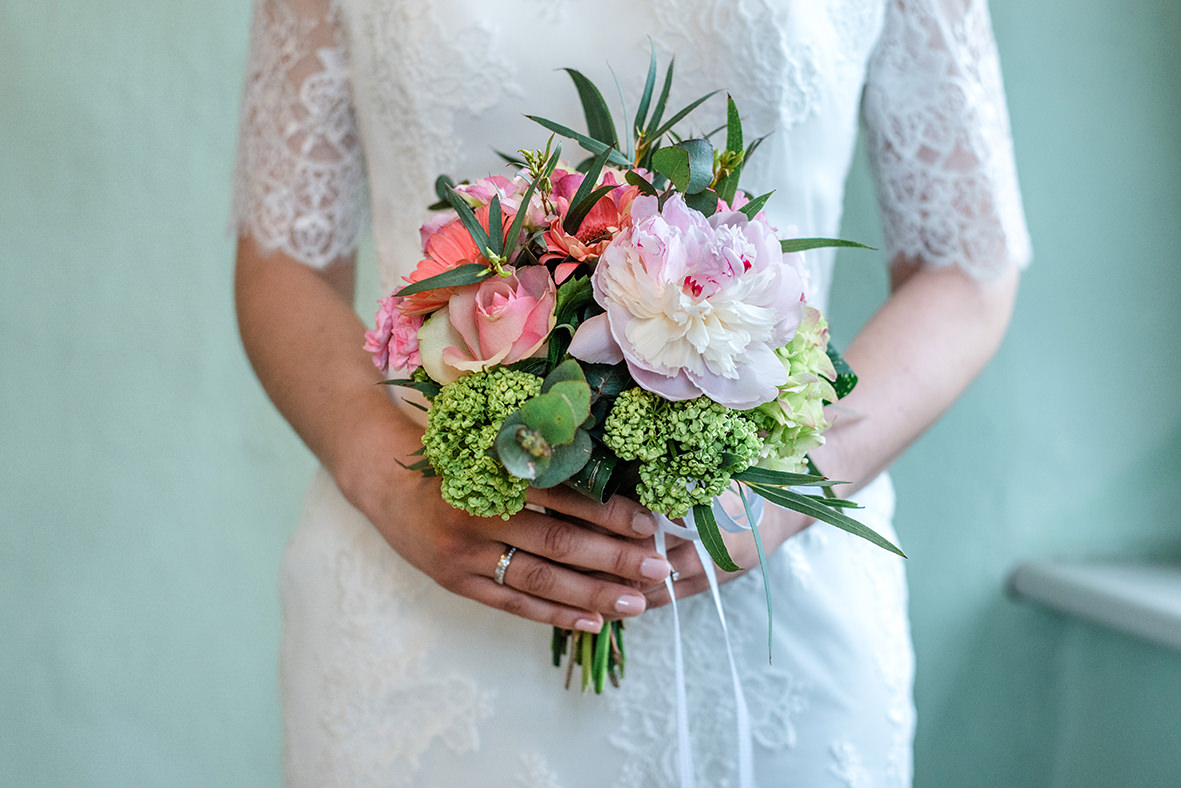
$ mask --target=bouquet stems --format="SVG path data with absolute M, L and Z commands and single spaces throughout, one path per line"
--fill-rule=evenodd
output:
M 551 647 L 554 667 L 560 667 L 564 656 L 568 658 L 565 686 L 569 690 L 576 665 L 581 668 L 581 689 L 584 693 L 592 686 L 596 694 L 602 693 L 608 681 L 617 688 L 625 672 L 626 656 L 623 646 L 624 621 L 607 621 L 600 633 L 587 633 L 554 627 L 552 636 Z

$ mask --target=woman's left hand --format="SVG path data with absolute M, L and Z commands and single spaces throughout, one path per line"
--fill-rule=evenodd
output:
M 677 600 L 709 590 L 709 583 L 692 541 L 666 535 L 667 557 L 673 569 L 673 585 Z M 813 521 L 798 513 L 768 504 L 758 527 L 765 551 L 768 557 L 788 539 L 810 525 Z M 736 572 L 725 572 L 715 567 L 715 572 L 719 583 L 728 582 L 759 566 L 759 556 L 753 535 L 748 529 L 738 533 L 720 532 L 732 560 L 743 569 Z M 645 590 L 648 609 L 665 605 L 670 601 L 666 586 L 663 582 Z M 727 510 L 732 511 L 731 502 L 724 501 Z

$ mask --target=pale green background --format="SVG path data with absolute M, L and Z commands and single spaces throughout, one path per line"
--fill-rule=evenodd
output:
M 6 0 L 0 4 L 0 627 L 0 786 L 277 786 L 281 744 L 275 676 L 277 563 L 313 462 L 265 401 L 239 350 L 231 309 L 231 243 L 224 231 L 248 10 L 246 0 Z M 914 629 L 919 661 L 918 788 L 1181 785 L 1181 655 L 1010 602 L 1003 595 L 1003 577 L 1015 560 L 1050 556 L 1181 557 L 1178 510 L 1181 425 L 1177 404 L 1181 222 L 1181 5 L 1173 0 L 995 2 L 994 19 L 1006 69 L 1018 156 L 1037 261 L 1025 278 L 1011 334 L 990 369 L 941 423 L 898 464 L 899 526 L 909 551 Z M 842 263 L 833 320 L 846 339 L 884 288 L 880 266 L 862 255 Z M 872 199 L 860 172 L 852 184 L 846 236 L 876 239 Z

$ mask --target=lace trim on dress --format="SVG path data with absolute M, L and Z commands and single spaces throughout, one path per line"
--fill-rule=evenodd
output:
M 266 252 L 279 251 L 318 269 L 355 252 L 365 213 L 364 162 L 351 102 L 347 51 L 338 30 L 339 17 L 334 3 L 312 3 L 317 13 L 295 8 L 283 0 L 258 0 L 255 5 L 249 60 L 242 109 L 232 219 L 238 233 L 252 237 Z
M 879 203 L 889 259 L 915 258 L 932 267 L 958 265 L 976 278 L 994 277 L 1012 263 L 1024 268 L 1030 259 L 1031 251 L 1016 175 L 1008 117 L 998 57 L 985 0 L 890 0 L 882 35 L 872 60 L 862 103 L 869 156 L 877 177 Z

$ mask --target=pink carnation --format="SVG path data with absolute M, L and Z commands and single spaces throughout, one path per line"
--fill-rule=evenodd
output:
M 377 327 L 366 332 L 364 349 L 372 354 L 375 365 L 386 375 L 391 368 L 410 372 L 422 365 L 417 333 L 423 322 L 422 315 L 405 315 L 398 306 L 405 300 L 397 296 L 390 296 L 379 301 L 379 309 L 376 317 Z

